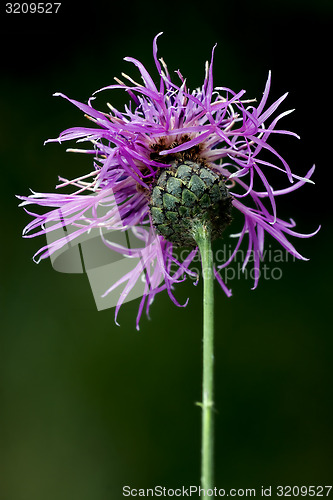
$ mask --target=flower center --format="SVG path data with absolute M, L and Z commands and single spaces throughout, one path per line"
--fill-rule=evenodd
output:
M 231 204 L 232 198 L 224 182 L 223 176 L 200 162 L 194 162 L 187 160 L 179 160 L 173 162 L 170 167 L 161 169 L 160 175 L 154 179 L 150 193 L 149 206 L 153 225 L 157 233 L 177 246 L 193 247 L 197 246 L 193 236 L 193 228 L 199 223 L 207 223 L 210 227 L 212 240 L 222 236 L 223 230 L 231 223 Z

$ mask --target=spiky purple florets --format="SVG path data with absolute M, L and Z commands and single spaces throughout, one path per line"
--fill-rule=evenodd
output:
M 248 247 L 243 268 L 254 255 L 254 289 L 257 285 L 260 272 L 260 261 L 263 255 L 265 232 L 270 234 L 290 253 L 297 258 L 305 260 L 288 240 L 288 236 L 309 237 L 316 233 L 303 235 L 294 231 L 295 222 L 285 222 L 277 217 L 275 197 L 292 192 L 310 180 L 314 166 L 303 179 L 293 174 L 286 162 L 268 142 L 271 133 L 298 135 L 276 127 L 280 119 L 292 111 L 286 111 L 270 119 L 287 94 L 266 108 L 271 82 L 270 73 L 261 101 L 256 108 L 253 101 L 243 99 L 244 89 L 237 93 L 226 87 L 213 87 L 213 50 L 210 64 L 206 63 L 206 72 L 203 86 L 193 91 L 189 90 L 181 73 L 177 71 L 180 84 L 173 83 L 164 61 L 157 58 L 157 35 L 153 45 L 153 54 L 159 77 L 158 88 L 144 66 L 137 59 L 125 58 L 139 69 L 143 83 L 137 83 L 125 74 L 128 84 L 120 81 L 101 90 L 123 89 L 129 94 L 132 102 L 121 112 L 110 105 L 107 114 L 93 108 L 94 97 L 84 104 L 57 93 L 79 108 L 95 124 L 90 128 L 76 127 L 65 130 L 58 138 L 46 142 L 75 140 L 79 142 L 89 142 L 93 147 L 83 150 L 69 149 L 94 155 L 94 171 L 72 181 L 61 178 L 60 188 L 69 185 L 78 188 L 73 194 L 50 194 L 34 193 L 27 197 L 19 196 L 23 206 L 34 204 L 53 208 L 42 215 L 30 213 L 35 218 L 24 230 L 25 238 L 41 235 L 64 226 L 71 227 L 70 234 L 41 248 L 34 257 L 38 260 L 46 258 L 70 241 L 95 228 L 99 229 L 104 242 L 113 250 L 129 257 L 140 254 L 139 264 L 110 287 L 105 294 L 125 283 L 116 308 L 116 313 L 135 283 L 144 276 L 145 288 L 138 312 L 137 326 L 145 304 L 147 313 L 156 293 L 166 289 L 174 303 L 178 304 L 172 292 L 173 285 L 194 274 L 189 267 L 198 249 L 192 249 L 182 263 L 174 256 L 172 243 L 154 232 L 149 211 L 149 204 L 152 188 L 163 170 L 169 168 L 174 162 L 193 161 L 219 174 L 223 178 L 232 200 L 233 209 L 243 214 L 244 222 L 232 256 L 217 269 L 225 268 L 233 259 L 246 234 L 248 238 Z M 140 243 L 137 249 L 128 249 L 104 238 L 103 229 L 117 231 L 131 230 Z M 291 186 L 275 191 L 266 178 L 267 172 L 272 169 L 284 172 Z M 216 269 L 216 277 L 227 295 L 232 295 Z M 260 157 L 262 151 L 267 151 L 273 158 L 272 162 Z M 257 191 L 255 177 L 262 183 L 262 190 Z M 267 197 L 269 209 L 262 203 Z M 98 209 L 107 206 L 101 216 Z

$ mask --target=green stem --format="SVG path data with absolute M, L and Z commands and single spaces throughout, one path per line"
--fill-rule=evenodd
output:
M 197 243 L 201 254 L 203 281 L 203 371 L 202 394 L 202 428 L 201 473 L 201 487 L 206 491 L 214 487 L 214 278 L 210 228 L 204 223 L 195 227 L 195 239 Z

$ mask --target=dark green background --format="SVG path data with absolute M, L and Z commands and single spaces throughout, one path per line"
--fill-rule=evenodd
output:
M 97 312 L 86 276 L 55 273 L 47 260 L 36 266 L 30 258 L 45 240 L 22 240 L 21 231 L 30 219 L 18 206 L 14 194 L 28 194 L 28 187 L 44 193 L 52 191 L 59 175 L 73 177 L 90 169 L 90 158 L 65 153 L 65 146 L 51 144 L 43 147 L 43 142 L 68 127 L 86 123 L 79 110 L 51 94 L 58 91 L 85 102 L 94 90 L 112 82 L 123 70 L 137 78 L 137 71 L 121 59 L 126 56 L 138 57 L 152 71 L 152 38 L 160 30 L 159 53 L 167 61 L 170 71 L 180 68 L 191 89 L 202 84 L 205 62 L 217 41 L 214 72 L 215 84 L 248 89 L 248 96 L 260 98 L 269 68 L 273 77 L 271 101 L 287 91 L 291 92 L 282 110 L 295 107 L 297 111 L 282 123 L 302 136 L 301 142 L 291 138 L 274 138 L 274 144 L 301 176 L 316 162 L 315 186 L 306 186 L 299 192 L 278 200 L 282 218 L 292 216 L 301 232 L 311 232 L 321 223 L 322 230 L 314 239 L 293 241 L 310 262 L 284 263 L 282 281 L 261 281 L 257 290 L 252 292 L 250 279 L 232 283 L 234 295 L 228 300 L 216 286 L 216 486 L 227 488 L 245 488 L 275 485 L 311 485 L 332 484 L 333 455 L 332 422 L 332 311 L 330 155 L 332 19 L 331 1 L 315 1 L 187 3 L 103 3 L 99 0 L 79 7 L 64 2 L 57 16 L 6 16 L 1 6 L 0 148 L 2 177 L 2 237 L 0 369 L 1 406 L 0 411 L 0 500 L 120 500 L 123 485 L 140 488 L 161 485 L 172 488 L 200 483 L 200 410 L 194 403 L 200 400 L 201 368 L 201 285 L 180 284 L 175 293 L 180 302 L 190 296 L 188 308 L 175 308 L 165 293 L 158 296 L 151 309 L 151 321 L 143 318 L 139 334 L 134 327 L 139 300 L 124 305 L 119 315 L 120 327 L 115 326 L 113 310 Z M 126 99 L 115 91 L 112 103 L 121 107 Z

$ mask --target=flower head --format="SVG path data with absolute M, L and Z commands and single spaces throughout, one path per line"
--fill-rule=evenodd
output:
M 271 134 L 287 134 L 299 137 L 292 132 L 277 129 L 278 122 L 292 110 L 273 116 L 287 94 L 267 107 L 271 81 L 270 73 L 260 103 L 254 107 L 255 100 L 244 100 L 245 89 L 236 93 L 227 87 L 213 87 L 213 49 L 210 63 L 207 62 L 203 86 L 191 91 L 181 73 L 177 71 L 177 84 L 173 81 L 163 60 L 157 57 L 157 34 L 153 44 L 153 55 L 159 78 L 157 86 L 141 62 L 129 57 L 124 59 L 138 67 L 142 82 L 138 83 L 123 73 L 126 82 L 116 79 L 116 83 L 97 91 L 121 89 L 128 93 L 131 102 L 120 111 L 108 103 L 108 111 L 99 111 L 93 107 L 94 95 L 86 105 L 59 93 L 55 94 L 66 99 L 79 108 L 92 123 L 91 127 L 75 127 L 63 131 L 58 138 L 45 142 L 75 140 L 80 143 L 90 143 L 89 149 L 68 149 L 72 152 L 82 152 L 92 155 L 94 168 L 91 172 L 74 180 L 60 179 L 59 189 L 69 185 L 75 190 L 70 194 L 50 194 L 34 193 L 27 197 L 19 196 L 23 206 L 34 204 L 52 209 L 41 215 L 29 212 L 35 218 L 24 230 L 25 237 L 47 234 L 64 226 L 71 228 L 70 235 L 57 239 L 40 249 L 34 257 L 37 261 L 48 257 L 67 243 L 94 229 L 98 230 L 106 246 L 126 257 L 140 256 L 139 262 L 106 290 L 105 295 L 124 284 L 116 309 L 116 317 L 120 307 L 139 279 L 143 280 L 144 288 L 137 318 L 137 326 L 144 307 L 147 312 L 156 294 L 166 289 L 173 302 L 180 306 L 173 294 L 174 285 L 195 274 L 190 267 L 198 249 L 191 235 L 191 223 L 196 217 L 210 222 L 214 239 L 220 237 L 225 227 L 231 223 L 233 212 L 241 212 L 244 220 L 243 228 L 236 236 L 235 248 L 229 259 L 215 269 L 215 275 L 227 295 L 231 296 L 218 271 L 229 265 L 234 258 L 243 240 L 247 236 L 247 251 L 243 265 L 244 269 L 253 253 L 254 271 L 254 289 L 258 283 L 266 233 L 270 234 L 294 257 L 305 260 L 289 241 L 288 236 L 309 237 L 316 233 L 304 235 L 294 231 L 295 221 L 284 221 L 277 216 L 276 197 L 292 192 L 311 180 L 313 166 L 303 179 L 292 173 L 288 164 L 268 142 Z M 139 243 L 136 249 L 121 245 L 105 237 L 105 231 L 130 231 Z M 273 169 L 282 172 L 289 186 L 275 191 L 267 179 L 267 172 Z M 173 246 L 186 246 L 191 248 L 183 261 L 178 260 L 173 251 Z M 262 151 L 271 154 L 271 161 L 262 158 Z M 259 180 L 261 189 L 256 188 Z

